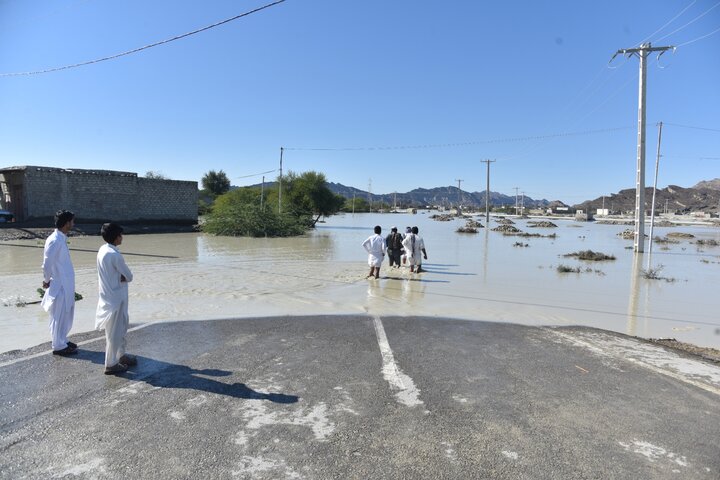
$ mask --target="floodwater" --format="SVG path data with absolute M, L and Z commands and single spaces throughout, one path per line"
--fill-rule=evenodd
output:
M 653 245 L 652 266 L 671 281 L 644 279 L 640 270 L 648 268 L 648 254 L 634 255 L 631 241 L 616 235 L 630 227 L 552 219 L 558 228 L 529 228 L 526 220 L 514 219 L 516 226 L 527 233 L 556 234 L 556 238 L 523 238 L 483 229 L 477 234 L 459 234 L 454 231 L 465 221 L 437 222 L 422 214 L 364 214 L 332 216 L 305 237 L 270 239 L 226 238 L 190 233 L 125 236 L 121 248 L 135 277 L 130 286 L 130 323 L 288 315 L 339 314 L 416 315 L 540 325 L 585 325 L 643 337 L 668 337 L 702 346 L 720 348 L 720 324 L 718 286 L 720 275 L 720 247 L 698 246 L 697 239 L 720 241 L 720 229 L 700 226 L 655 227 L 654 236 L 675 232 L 691 233 L 696 238 L 682 239 L 677 244 Z M 25 348 L 49 341 L 47 316 L 38 304 L 15 306 L 16 300 L 38 301 L 36 290 L 41 283 L 42 241 L 0 241 L 0 297 L 7 306 L 0 305 L 0 352 Z M 367 280 L 367 256 L 360 245 L 378 223 L 386 235 L 393 224 L 403 231 L 406 226 L 418 225 L 427 247 L 426 274 L 410 274 L 406 268 L 394 271 L 383 265 L 380 280 Z M 73 333 L 92 330 L 97 296 L 95 254 L 103 240 L 99 237 L 70 238 L 71 255 L 76 269 L 76 290 L 85 298 L 77 303 Z M 561 255 L 589 249 L 616 256 L 614 261 L 586 262 Z M 557 273 L 558 264 L 590 270 L 579 273 Z M 490 228 L 499 225 L 491 216 Z M 475 218 L 484 223 L 484 215 Z

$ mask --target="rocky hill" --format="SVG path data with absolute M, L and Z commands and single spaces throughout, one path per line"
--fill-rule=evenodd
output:
M 687 188 L 671 185 L 666 188 L 657 190 L 656 197 L 655 212 L 681 213 L 698 212 L 717 213 L 720 206 L 720 178 L 715 180 L 698 183 L 695 187 Z M 597 209 L 605 207 L 613 212 L 628 213 L 634 212 L 635 206 L 635 188 L 622 190 L 616 194 L 586 201 L 573 207 L 580 209 L 589 210 L 593 212 Z M 651 208 L 652 196 L 652 187 L 647 187 L 645 193 L 645 205 L 649 212 Z M 717 185 L 714 189 L 704 185 Z
M 693 187 L 691 188 L 698 189 L 706 188 L 710 189 L 715 190 L 720 190 L 720 178 L 717 178 L 712 180 L 702 181 L 697 184 Z
M 405 207 L 418 207 L 430 205 L 451 207 L 459 204 L 464 206 L 485 207 L 485 191 L 479 192 L 467 192 L 452 186 L 446 187 L 437 187 L 429 189 L 419 188 L 406 192 L 397 192 L 381 194 L 372 193 L 372 201 Z M 328 186 L 333 192 L 352 199 L 353 193 L 357 197 L 368 198 L 368 192 L 352 187 L 345 186 L 341 184 L 329 182 Z M 515 205 L 516 197 L 490 191 L 490 205 Z M 544 199 L 538 200 L 524 196 L 524 207 L 546 207 L 550 202 Z

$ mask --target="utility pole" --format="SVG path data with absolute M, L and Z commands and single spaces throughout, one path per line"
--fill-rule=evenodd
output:
M 618 50 L 613 57 L 622 54 L 628 57 L 637 56 L 640 60 L 638 118 L 638 135 L 636 181 L 635 229 L 634 236 L 634 251 L 640 253 L 644 251 L 644 231 L 645 197 L 645 158 L 646 116 L 646 94 L 647 72 L 647 57 L 654 52 L 659 52 L 658 56 L 668 50 L 676 48 L 672 46 L 654 47 L 649 42 L 642 44 L 637 48 Z
M 668 212 L 668 199 L 666 199 L 665 202 L 664 214 L 667 214 Z
M 455 181 L 458 182 L 458 210 L 457 214 L 459 215 L 463 212 L 461 210 L 462 208 L 462 199 L 463 201 L 462 194 L 462 190 L 460 190 L 460 185 L 463 181 L 462 179 L 456 178 Z
M 489 212 L 490 178 L 490 163 L 496 162 L 493 160 L 488 160 L 490 159 L 481 161 L 487 164 L 486 185 L 485 205 L 486 215 L 486 228 L 489 221 Z
M 265 177 L 263 174 L 262 178 L 261 191 L 261 204 L 260 202 L 261 209 L 261 211 L 263 207 L 264 193 L 264 185 Z
M 352 208 L 352 212 L 354 215 L 355 211 L 355 192 L 353 192 Z
M 284 149 L 282 146 L 280 149 L 280 165 L 279 174 L 278 195 L 278 213 L 281 213 L 281 205 L 282 183 L 282 171 L 283 153 Z
M 659 129 L 656 161 L 653 191 L 651 210 L 651 216 L 650 235 L 649 239 L 648 260 L 648 271 L 651 266 L 651 258 L 653 239 L 654 220 L 655 208 L 655 202 L 657 182 L 658 172 L 659 169 L 660 151 L 662 128 L 663 125 L 661 121 L 659 124 Z
M 372 181 L 370 177 L 368 184 L 368 195 L 369 213 L 373 212 L 372 211 L 372 200 L 371 187 Z
M 520 208 L 520 215 L 522 216 L 524 212 L 524 192 L 521 192 L 522 194 Z
M 515 214 L 518 215 L 518 193 L 519 187 L 514 187 L 515 191 L 516 189 L 515 202 Z

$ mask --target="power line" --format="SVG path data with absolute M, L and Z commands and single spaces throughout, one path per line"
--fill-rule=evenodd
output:
M 703 127 L 690 126 L 672 123 L 669 123 L 665 122 L 664 125 L 668 125 L 683 128 L 708 131 L 716 132 L 720 132 L 720 129 L 707 128 Z
M 284 2 L 286 0 L 279 0 L 255 9 L 218 22 L 198 29 L 190 32 L 151 44 L 121 53 L 105 57 L 75 64 L 58 67 L 38 71 L 7 73 L 1 73 L 0 77 L 18 76 L 35 75 L 54 72 L 84 66 L 118 58 L 124 56 L 132 54 L 157 46 L 169 43 L 216 27 L 230 22 Z
M 236 179 L 240 179 L 253 177 L 262 175 L 274 172 L 278 170 L 276 169 L 268 171 L 254 174 L 246 175 L 245 176 L 233 177 Z
M 641 43 L 642 44 L 652 40 L 652 37 L 664 29 L 683 14 L 686 11 L 696 3 L 697 3 L 697 0 L 692 0 L 694 1 L 684 8 L 677 14 L 671 19 L 661 27 L 642 41 L 637 43 L 638 47 Z
M 682 30 L 698 20 L 703 17 L 711 11 L 719 6 L 720 6 L 720 1 L 706 11 L 684 25 L 680 27 L 666 35 L 656 40 L 658 42 Z
M 416 145 L 394 146 L 354 147 L 327 148 L 293 147 L 286 147 L 285 150 L 304 151 L 373 151 L 415 149 L 423 149 L 438 148 L 457 147 L 498 143 L 505 143 L 518 142 L 543 139 L 587 135 L 591 134 L 612 132 L 623 130 L 634 129 L 634 126 L 623 126 L 603 129 L 569 132 L 521 137 L 512 137 L 479 141 L 456 143 Z
M 664 155 L 662 155 L 663 158 L 671 159 L 684 160 L 720 160 L 720 157 L 693 156 L 694 157 L 688 156 Z
M 720 28 L 717 29 L 707 34 L 690 41 L 680 44 L 676 47 L 682 47 L 698 41 L 708 37 L 720 31 Z

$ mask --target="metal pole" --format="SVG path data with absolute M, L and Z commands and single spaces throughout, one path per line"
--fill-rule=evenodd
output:
M 487 164 L 486 183 L 486 193 L 485 197 L 486 203 L 486 227 L 489 222 L 489 203 L 490 181 L 490 163 L 495 161 L 485 160 L 483 161 Z
M 281 207 L 282 185 L 282 173 L 283 153 L 284 149 L 282 146 L 280 149 L 280 164 L 279 175 L 278 196 L 278 213 L 281 213 Z
M 651 257 L 653 241 L 654 218 L 655 208 L 655 202 L 657 182 L 659 166 L 660 152 L 661 139 L 662 129 L 662 121 L 659 124 L 659 129 L 657 150 L 654 181 L 652 201 L 651 212 L 650 235 L 649 241 L 648 260 L 648 271 L 651 266 Z
M 261 204 L 260 202 L 261 209 L 261 211 L 263 207 L 264 195 L 264 185 L 265 177 L 263 174 L 262 178 L 261 191 Z

